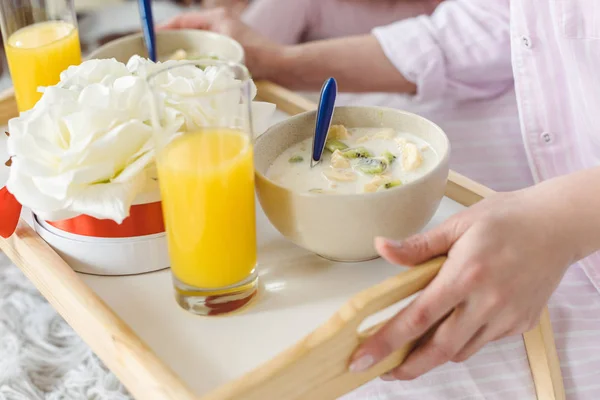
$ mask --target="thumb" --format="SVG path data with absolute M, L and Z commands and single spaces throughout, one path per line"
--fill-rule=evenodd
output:
M 405 240 L 400 242 L 381 237 L 375 238 L 375 245 L 378 252 L 383 258 L 392 263 L 410 266 L 418 265 L 435 257 L 441 255 L 446 254 L 462 233 L 458 229 L 457 225 L 453 222 L 448 221 L 430 231 L 412 236 Z
M 180 29 L 196 29 L 211 30 L 211 28 L 217 20 L 222 17 L 222 13 L 220 9 L 209 9 L 211 10 L 196 12 L 187 12 L 174 17 L 164 23 L 157 26 L 157 30 Z

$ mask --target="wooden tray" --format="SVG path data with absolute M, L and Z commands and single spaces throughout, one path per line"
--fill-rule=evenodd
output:
M 360 334 L 356 332 L 364 318 L 413 294 L 427 285 L 436 274 L 445 259 L 441 258 L 394 276 L 396 268 L 380 260 L 359 264 L 327 263 L 293 246 L 275 232 L 259 209 L 258 214 L 260 253 L 260 262 L 267 271 L 261 277 L 264 285 L 270 285 L 249 309 L 239 315 L 205 318 L 193 316 L 179 309 L 174 302 L 168 271 L 129 277 L 99 277 L 77 274 L 22 220 L 13 236 L 6 240 L 0 238 L 0 247 L 115 374 L 137 399 L 184 400 L 269 399 L 333 399 L 369 381 L 403 360 L 411 346 L 406 347 L 363 374 L 350 376 L 346 371 L 349 356 L 360 342 L 377 328 L 372 328 Z M 545 309 L 538 327 L 523 335 L 538 400 L 562 400 L 565 394 L 548 313 Z M 447 215 L 436 216 L 431 224 L 494 193 L 489 189 L 451 171 L 442 207 Z M 279 118 L 316 108 L 315 104 L 283 88 L 268 82 L 258 82 L 260 99 L 278 104 Z M 337 281 L 344 275 L 347 285 L 330 296 L 308 296 L 329 291 L 328 285 L 312 286 L 311 273 Z M 12 90 L 0 95 L 0 120 L 2 124 L 17 114 Z M 294 289 L 284 286 L 294 280 L 274 279 L 282 271 L 268 267 L 286 265 L 284 272 L 304 278 Z M 306 308 L 296 304 L 298 300 L 316 303 L 309 316 Z M 253 342 L 244 341 L 245 331 L 254 333 Z M 197 347 L 202 347 L 204 358 L 194 358 Z M 224 376 L 233 378 L 230 382 L 220 382 Z M 270 309 L 269 304 L 278 304 L 280 309 Z M 269 338 L 258 341 L 257 333 Z M 210 343 L 216 338 L 227 343 Z M 229 359 L 219 360 L 224 351 Z M 277 290 L 285 295 L 276 297 Z

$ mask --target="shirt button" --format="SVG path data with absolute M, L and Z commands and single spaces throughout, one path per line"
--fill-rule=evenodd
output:
M 532 43 L 531 39 L 527 36 L 523 35 L 520 39 L 523 46 L 528 49 L 532 47 Z
M 551 143 L 552 141 L 552 137 L 550 133 L 547 132 L 543 132 L 541 136 L 542 140 L 546 143 Z

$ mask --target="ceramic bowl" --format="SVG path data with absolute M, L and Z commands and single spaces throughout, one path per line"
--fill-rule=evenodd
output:
M 176 51 L 180 49 L 202 53 L 213 54 L 224 60 L 240 63 L 244 63 L 244 51 L 241 45 L 236 41 L 227 36 L 208 31 L 198 30 L 170 30 L 156 32 L 156 40 L 159 60 L 170 56 Z M 139 55 L 143 57 L 148 57 L 143 37 L 141 33 L 126 36 L 107 43 L 93 51 L 88 58 L 93 59 L 97 59 L 114 58 L 118 61 L 126 63 L 132 55 Z
M 417 180 L 392 189 L 373 193 L 327 195 L 296 192 L 275 183 L 266 177 L 266 172 L 274 160 L 287 148 L 311 136 L 314 130 L 316 111 L 299 114 L 273 126 L 257 139 L 255 145 L 255 166 L 257 194 L 261 205 L 269 220 L 281 234 L 296 244 L 325 258 L 337 261 L 349 262 L 364 261 L 378 257 L 374 244 L 374 238 L 380 236 L 401 240 L 420 231 L 433 217 L 444 195 L 449 169 L 450 143 L 443 130 L 429 120 L 414 114 L 394 109 L 375 107 L 336 107 L 332 124 L 342 124 L 348 127 L 387 127 L 412 133 L 427 141 L 438 154 L 439 161 L 433 169 Z

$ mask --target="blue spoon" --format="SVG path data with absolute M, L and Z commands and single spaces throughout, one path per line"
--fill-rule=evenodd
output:
M 330 127 L 336 100 L 337 92 L 337 81 L 333 78 L 329 78 L 325 82 L 322 88 L 317 113 L 313 143 L 311 163 L 311 168 L 318 164 L 321 160 L 322 155 Z
M 149 57 L 153 62 L 157 62 L 157 56 L 155 36 L 154 25 L 151 4 L 151 0 L 139 0 L 139 9 L 141 18 L 144 37 L 145 42 Z

